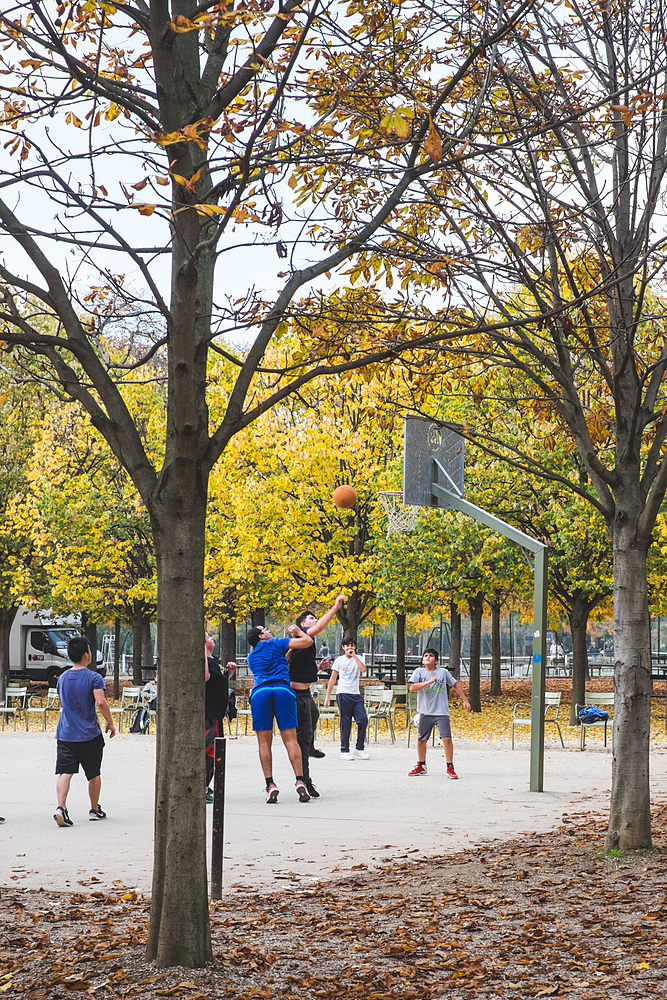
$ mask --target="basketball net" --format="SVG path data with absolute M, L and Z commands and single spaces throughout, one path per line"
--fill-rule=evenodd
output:
M 400 533 L 411 532 L 415 526 L 419 510 L 419 506 L 403 506 L 403 491 L 381 491 L 380 496 L 388 518 L 387 538 L 393 533 Z

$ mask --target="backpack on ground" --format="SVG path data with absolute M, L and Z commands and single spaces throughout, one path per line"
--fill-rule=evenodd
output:
M 144 707 L 137 710 L 133 718 L 131 727 L 129 731 L 134 734 L 148 734 L 150 718 L 148 710 Z

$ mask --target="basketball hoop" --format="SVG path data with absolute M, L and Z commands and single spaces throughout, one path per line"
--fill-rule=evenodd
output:
M 403 491 L 381 491 L 380 496 L 388 518 L 387 538 L 393 533 L 402 533 L 411 532 L 415 527 L 419 506 L 403 506 Z

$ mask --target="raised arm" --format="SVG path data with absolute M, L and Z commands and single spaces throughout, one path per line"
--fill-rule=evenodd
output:
M 316 636 L 322 633 L 331 622 L 346 600 L 346 595 L 342 594 L 337 597 L 331 608 L 312 626 L 308 628 L 307 634 L 311 636 Z
M 312 637 L 295 625 L 291 625 L 288 629 L 292 638 L 290 638 L 288 649 L 306 648 L 314 643 L 314 641 Z

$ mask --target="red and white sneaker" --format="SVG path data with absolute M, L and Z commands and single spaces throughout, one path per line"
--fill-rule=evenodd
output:
M 266 802 L 270 804 L 275 804 L 278 800 L 279 791 L 275 783 L 272 783 L 266 787 Z
M 411 776 L 424 775 L 427 773 L 427 768 L 425 763 L 418 762 L 412 770 L 407 773 Z
M 447 769 L 446 773 L 448 778 L 453 779 L 458 779 L 458 775 L 455 772 L 453 763 L 447 763 Z

